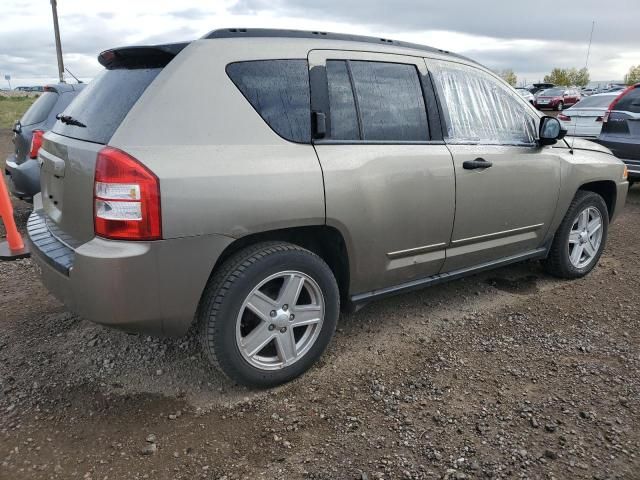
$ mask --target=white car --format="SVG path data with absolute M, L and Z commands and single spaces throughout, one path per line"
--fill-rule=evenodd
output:
M 598 137 L 602 127 L 603 117 L 612 102 L 619 96 L 620 92 L 613 92 L 611 93 L 597 94 L 584 98 L 573 106 L 557 116 L 561 123 L 563 128 L 568 131 L 567 135 L 571 136 L 588 137 Z
M 516 91 L 526 100 L 532 104 L 534 103 L 535 99 L 534 95 L 527 89 L 525 88 L 516 88 Z

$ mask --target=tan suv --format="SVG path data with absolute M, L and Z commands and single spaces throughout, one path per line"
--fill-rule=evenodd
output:
M 604 247 L 609 223 L 624 204 L 627 190 L 625 166 L 604 147 L 579 139 L 566 144 L 558 120 L 542 116 L 496 75 L 471 60 L 437 49 L 383 39 L 311 32 L 232 29 L 215 31 L 192 43 L 120 48 L 102 52 L 98 59 L 106 69 L 87 86 L 44 139 L 40 154 L 42 190 L 28 224 L 35 259 L 41 267 L 43 281 L 70 309 L 95 322 L 132 331 L 180 335 L 198 321 L 206 354 L 230 377 L 247 385 L 270 386 L 290 380 L 308 369 L 322 355 L 334 332 L 340 308 L 355 308 L 376 299 L 526 259 L 542 259 L 550 272 L 565 279 L 583 276 L 595 266 Z

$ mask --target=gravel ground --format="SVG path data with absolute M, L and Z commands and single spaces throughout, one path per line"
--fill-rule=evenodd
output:
M 455 479 L 488 478 L 599 479 L 640 478 L 640 227 L 640 188 L 633 189 L 624 213 L 611 231 L 608 247 L 598 267 L 585 279 L 569 282 L 548 278 L 534 261 L 372 304 L 357 313 L 342 316 L 334 342 L 320 364 L 302 378 L 271 391 L 252 391 L 236 386 L 209 369 L 192 336 L 171 341 L 134 336 L 96 326 L 69 313 L 41 286 L 29 259 L 0 265 L 0 479 L 317 479 Z M 18 221 L 23 225 L 29 206 L 16 201 Z

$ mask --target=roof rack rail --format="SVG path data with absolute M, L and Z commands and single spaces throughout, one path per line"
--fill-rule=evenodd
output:
M 376 37 L 316 31 L 290 30 L 278 29 L 243 28 L 214 29 L 202 38 L 209 39 L 231 38 L 244 37 L 255 38 L 262 37 L 285 38 L 307 38 L 359 42 L 389 45 L 420 50 L 435 53 L 451 55 L 469 60 L 462 56 L 449 51 L 423 45 L 408 42 Z

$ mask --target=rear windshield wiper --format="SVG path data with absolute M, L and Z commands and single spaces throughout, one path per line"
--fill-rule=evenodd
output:
M 57 114 L 55 118 L 66 124 L 79 127 L 86 128 L 86 125 L 79 121 L 68 115 Z

